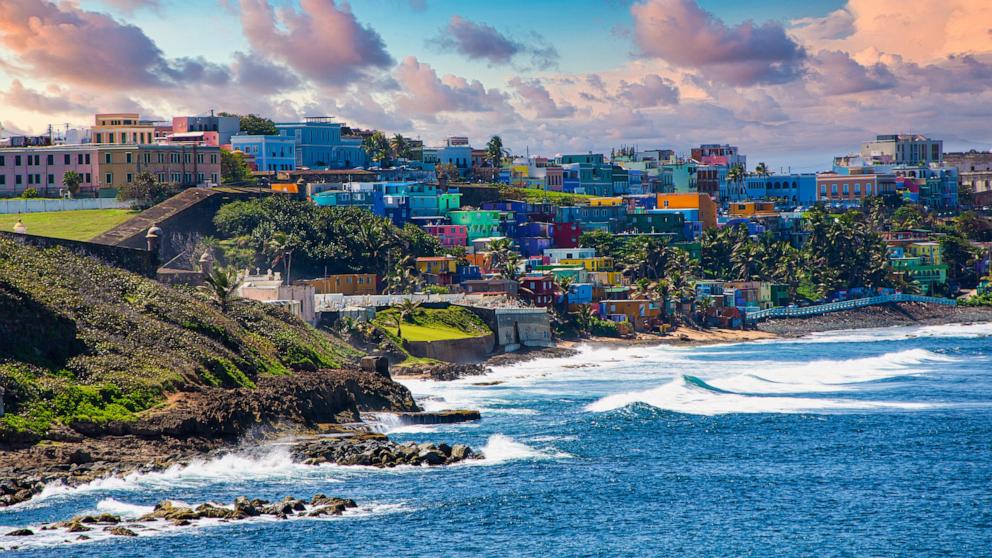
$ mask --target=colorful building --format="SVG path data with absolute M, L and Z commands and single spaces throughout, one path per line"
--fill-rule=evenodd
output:
M 463 225 L 426 225 L 422 228 L 429 234 L 437 238 L 443 247 L 466 246 L 468 243 L 468 234 L 467 227 Z
M 139 119 L 139 113 L 104 113 L 95 115 L 95 124 L 91 130 L 91 143 L 103 145 L 138 145 L 151 144 L 155 142 L 155 124 L 151 121 L 144 121 Z
M 499 236 L 501 224 L 506 217 L 505 213 L 495 210 L 460 210 L 448 212 L 448 216 L 452 224 L 465 226 L 467 231 L 468 241 L 471 242 L 477 239 Z
M 334 121 L 332 117 L 305 117 L 304 122 L 290 123 L 275 123 L 280 135 L 293 139 L 295 143 L 295 167 L 343 169 L 357 167 L 368 167 L 369 160 L 362 146 L 361 138 L 342 136 L 342 124 Z
M 296 142 L 295 138 L 279 135 L 236 135 L 230 138 L 231 149 L 244 153 L 250 165 L 259 171 L 287 171 L 296 169 Z
M 216 116 L 212 114 L 208 116 L 178 116 L 172 118 L 172 134 L 207 133 L 213 133 L 209 137 L 216 137 L 216 143 L 209 142 L 208 145 L 219 146 L 230 144 L 232 137 L 240 132 L 240 118 L 236 116 Z
M 316 294 L 332 294 L 355 295 L 361 296 L 366 295 L 375 295 L 379 293 L 378 277 L 374 274 L 340 274 L 327 276 L 323 278 L 304 281 L 302 282 L 313 287 Z
M 555 299 L 555 293 L 554 280 L 552 274 L 545 274 L 541 275 L 527 275 L 519 279 L 519 283 L 522 296 L 535 306 L 544 307 L 552 305 Z
M 682 210 L 682 209 L 698 211 L 698 220 L 704 228 L 717 227 L 717 208 L 715 203 L 709 195 L 698 193 L 666 193 L 657 195 L 657 206 L 658 210 Z
M 745 200 L 778 200 L 795 205 L 809 205 L 817 202 L 817 176 L 811 173 L 795 174 L 752 175 L 745 178 L 744 185 L 744 190 L 740 199 Z
M 63 178 L 66 172 L 75 172 L 82 179 L 79 196 L 95 196 L 99 187 L 98 170 L 95 147 L 91 145 L 67 145 L 61 146 L 0 148 L 0 196 L 16 196 L 33 187 L 42 196 L 58 195 L 63 187 Z
M 599 302 L 599 317 L 617 322 L 627 322 L 637 331 L 648 331 L 655 327 L 661 317 L 661 307 L 657 302 L 649 300 L 604 300 Z
M 832 173 L 820 173 L 816 176 L 817 190 L 817 201 L 848 205 L 859 205 L 866 197 L 873 196 L 893 195 L 896 191 L 896 184 L 895 177 L 890 174 L 850 174 L 844 175 Z

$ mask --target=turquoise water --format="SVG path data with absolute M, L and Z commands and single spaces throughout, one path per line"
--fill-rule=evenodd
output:
M 486 461 L 443 468 L 370 469 L 302 466 L 289 463 L 284 447 L 247 448 L 235 455 L 166 472 L 103 482 L 72 490 L 48 489 L 40 500 L 0 512 L 0 531 L 63 519 L 88 510 L 138 515 L 160 499 L 229 502 L 239 495 L 277 499 L 288 494 L 307 497 L 318 492 L 356 499 L 361 509 L 342 518 L 217 523 L 191 528 L 171 528 L 132 539 L 97 537 L 87 543 L 65 542 L 66 535 L 49 533 L 15 542 L 28 547 L 4 556 L 312 556 L 330 554 L 350 556 L 982 556 L 992 555 L 992 324 L 872 330 L 817 335 L 808 339 L 690 348 L 584 349 L 576 359 L 534 361 L 451 383 L 405 381 L 426 409 L 482 408 L 484 419 L 476 424 L 391 429 L 388 418 L 380 426 L 398 440 L 466 442 L 487 452 Z

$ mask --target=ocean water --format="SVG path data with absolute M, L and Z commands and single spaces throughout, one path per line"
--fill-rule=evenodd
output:
M 26 539 L 0 538 L 3 556 L 63 557 L 150 556 L 702 556 L 992 556 L 992 324 L 868 330 L 819 334 L 803 339 L 689 348 L 653 347 L 584 350 L 574 359 L 533 361 L 495 370 L 491 375 L 448 382 L 404 381 L 426 409 L 480 408 L 483 421 L 460 425 L 399 427 L 385 417 L 379 427 L 398 440 L 465 442 L 486 452 L 486 460 L 443 468 L 375 469 L 291 464 L 284 446 L 254 447 L 220 459 L 155 473 L 104 481 L 74 489 L 51 487 L 37 500 L 0 512 L 0 533 L 96 510 L 138 516 L 160 499 L 229 502 L 239 495 L 277 499 L 289 494 L 306 498 L 317 492 L 356 499 L 361 508 L 342 517 L 327 519 L 261 520 L 163 529 L 134 538 L 113 538 L 94 531 L 92 542 L 66 542 L 67 535 L 49 532 Z

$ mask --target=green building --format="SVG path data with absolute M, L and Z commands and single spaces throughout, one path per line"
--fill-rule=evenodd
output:
M 468 242 L 470 243 L 477 239 L 501 236 L 501 223 L 506 219 L 509 214 L 495 210 L 460 210 L 447 212 L 452 225 L 462 225 L 466 227 L 468 232 Z

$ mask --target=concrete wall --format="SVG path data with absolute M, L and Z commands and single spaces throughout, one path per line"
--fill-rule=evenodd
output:
M 460 363 L 474 363 L 484 361 L 494 348 L 495 340 L 491 333 L 480 337 L 449 340 L 431 341 L 405 342 L 404 347 L 409 353 L 417 357 L 430 358 L 447 362 Z
M 496 334 L 496 347 L 506 351 L 514 351 L 522 347 L 548 347 L 554 345 L 551 329 L 550 316 L 545 309 L 537 308 L 490 308 L 469 306 L 464 307 L 480 317 Z
M 34 199 L 0 199 L 0 214 L 9 214 L 66 211 L 90 209 L 110 209 L 114 208 L 127 209 L 132 206 L 132 202 L 108 198 L 79 198 L 75 199 L 53 198 L 36 198 Z
M 98 259 L 110 265 L 155 279 L 159 261 L 155 254 L 143 249 L 104 245 L 86 242 L 54 238 L 0 231 L 0 237 L 10 239 L 41 248 L 60 246 L 80 254 Z

